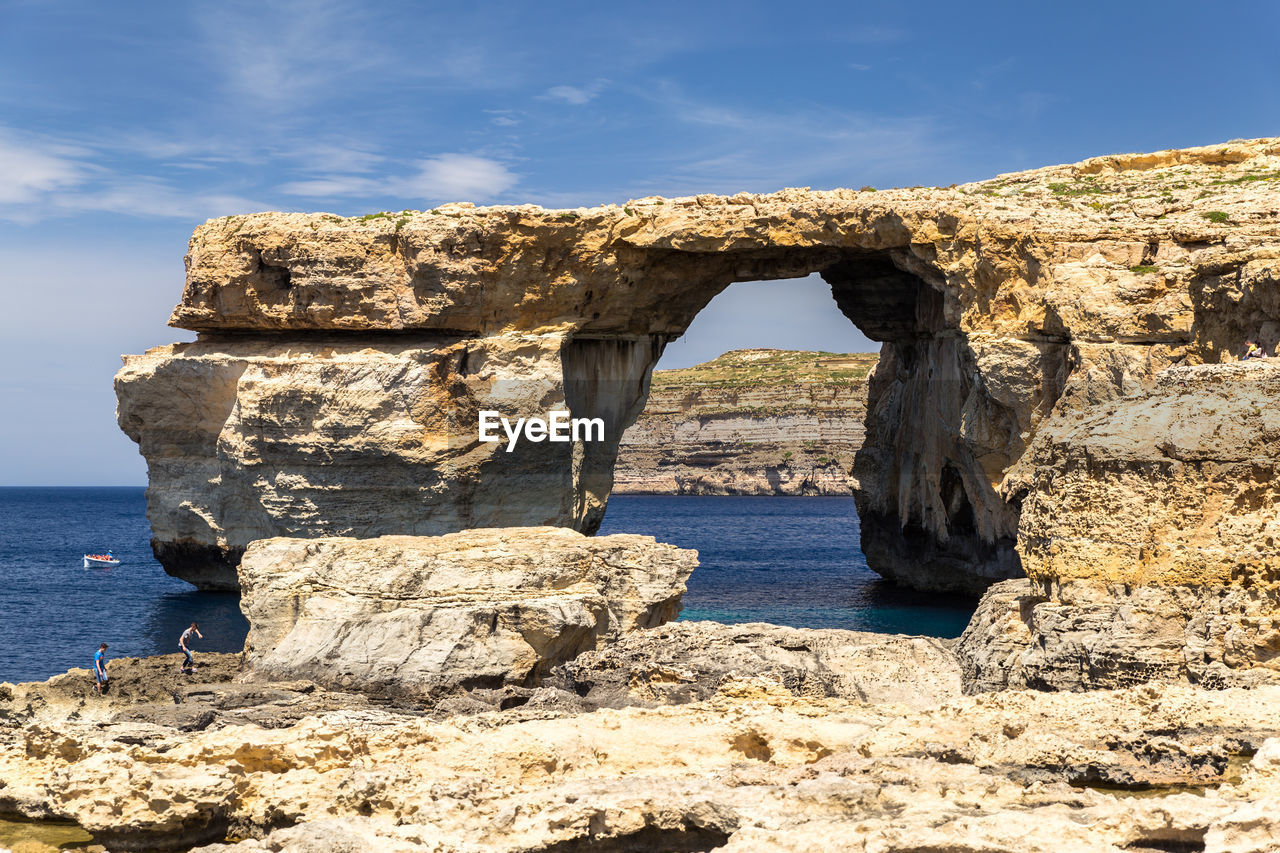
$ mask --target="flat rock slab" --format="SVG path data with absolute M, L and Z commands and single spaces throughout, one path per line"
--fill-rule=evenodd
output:
M 254 677 L 280 680 L 303 678 L 327 686 L 378 694 L 436 698 L 459 690 L 537 685 L 552 666 L 610 642 L 629 631 L 658 625 L 677 616 L 686 580 L 697 564 L 696 552 L 658 543 L 652 537 L 621 535 L 592 538 L 564 528 L 541 527 L 476 530 L 436 537 L 387 536 L 373 539 L 327 538 L 312 540 L 277 538 L 251 544 L 240 566 L 241 606 L 251 626 L 247 643 L 248 667 Z
M 732 625 L 697 621 L 668 624 L 656 629 L 632 633 L 606 648 L 585 653 L 554 670 L 548 684 L 577 693 L 595 707 L 656 706 L 704 700 L 714 695 L 725 683 L 742 678 L 763 677 L 777 682 L 798 697 L 839 698 L 876 703 L 898 703 L 914 708 L 934 707 L 961 694 L 960 666 L 946 641 L 934 638 L 823 629 L 801 629 L 762 623 Z

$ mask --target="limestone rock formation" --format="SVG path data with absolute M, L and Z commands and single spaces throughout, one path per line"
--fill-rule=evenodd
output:
M 592 538 L 564 528 L 480 529 L 437 537 L 324 538 L 312 540 L 280 538 L 253 542 L 240 564 L 241 607 L 251 626 L 246 645 L 249 670 L 258 677 L 273 680 L 308 679 L 323 685 L 372 693 L 433 698 L 466 689 L 537 685 L 551 667 L 638 629 L 659 625 L 678 615 L 686 580 L 697 564 L 696 552 L 656 543 L 651 537 L 620 535 Z
M 584 697 L 588 706 L 667 705 L 711 698 L 726 683 L 746 677 L 764 677 L 777 682 L 797 696 L 842 698 L 877 703 L 895 703 L 915 708 L 932 707 L 960 694 L 960 668 L 947 642 L 934 638 L 880 634 L 829 629 L 799 629 L 761 623 L 732 625 L 693 620 L 629 634 L 604 648 L 584 653 L 554 669 L 546 683 Z
M 335 704 L 332 696 L 264 685 L 256 701 L 231 684 L 223 708 L 199 731 L 121 719 L 121 707 L 87 701 L 73 713 L 63 704 L 34 702 L 40 686 L 25 685 L 23 706 L 0 705 L 0 810 L 34 818 L 74 821 L 110 850 L 181 848 L 212 842 L 207 851 L 392 851 L 737 850 L 988 851 L 1265 851 L 1280 842 L 1280 746 L 1272 724 L 1280 687 L 1211 691 L 1183 685 L 1077 694 L 1017 692 L 955 698 L 918 708 L 796 695 L 774 679 L 728 679 L 707 699 L 673 707 L 606 709 L 584 714 L 525 707 L 475 716 L 432 719 L 406 709 Z
M 1030 580 L 992 588 L 960 644 L 972 690 L 1024 685 L 1058 690 L 1118 686 L 1150 680 L 1184 679 L 1210 686 L 1280 681 L 1280 488 L 1275 477 L 1280 460 L 1280 361 L 1264 361 L 1172 368 L 1160 373 L 1150 390 L 1126 396 L 1041 431 L 1013 482 L 1023 495 L 1018 547 Z
M 692 368 L 654 371 L 647 403 L 639 418 L 623 435 L 614 472 L 614 493 L 790 495 L 851 495 L 857 482 L 852 477 L 853 459 L 862 442 L 866 412 L 866 377 L 876 364 L 875 355 L 751 349 L 731 352 Z
M 147 455 L 155 549 L 168 570 L 204 585 L 232 585 L 231 567 L 247 542 L 267 536 L 444 532 L 450 525 L 550 523 L 592 532 L 603 516 L 618 440 L 643 407 L 651 370 L 667 341 L 685 332 L 696 313 L 731 282 L 823 274 L 841 311 L 883 348 L 869 385 L 865 440 L 854 464 L 864 549 L 872 569 L 921 588 L 975 590 L 1022 573 L 1018 551 L 1019 495 L 1004 482 L 1042 428 L 1081 409 L 1147 388 L 1165 366 L 1229 361 L 1253 337 L 1271 353 L 1280 339 L 1280 306 L 1275 298 L 1280 242 L 1280 140 L 1264 139 L 1150 154 L 1109 156 L 954 187 L 645 199 L 575 211 L 465 205 L 348 219 L 326 214 L 257 214 L 209 221 L 191 239 L 185 292 L 170 322 L 201 334 L 198 344 L 129 359 L 117 382 L 121 424 Z M 605 441 L 526 445 L 513 456 L 478 441 L 472 405 L 528 416 L 535 402 L 606 421 Z M 391 488 L 357 528 L 342 492 L 387 477 Z M 290 348 L 297 356 L 258 364 L 256 357 Z M 221 380 L 183 381 L 211 368 Z M 386 460 L 412 457 L 408 471 Z
M 452 338 L 360 342 L 347 338 L 308 338 L 291 341 L 211 340 L 161 347 L 127 359 L 116 379 L 119 423 L 149 460 L 148 510 L 156 556 L 167 570 L 205 589 L 237 589 L 236 566 L 248 543 L 267 537 L 435 535 L 478 527 L 561 524 L 592 528 L 603 514 L 603 499 L 591 501 L 588 482 L 608 475 L 613 456 L 598 458 L 581 443 L 520 442 L 509 452 L 506 443 L 477 440 L 478 412 L 489 409 L 514 417 L 566 409 L 560 339 L 496 335 L 478 341 Z M 591 389 L 586 389 L 571 409 L 596 415 Z M 583 371 L 613 369 L 606 359 Z M 629 394 L 639 396 L 641 378 Z

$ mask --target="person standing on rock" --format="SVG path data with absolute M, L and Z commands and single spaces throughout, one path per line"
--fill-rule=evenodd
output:
M 181 667 L 181 672 L 185 674 L 193 674 L 196 670 L 192 650 L 187 646 L 193 636 L 203 639 L 196 622 L 192 622 L 190 626 L 181 636 L 179 642 L 179 646 L 185 657 L 184 661 Z
M 102 643 L 99 649 L 94 656 L 94 671 L 95 679 L 94 688 L 96 694 L 101 695 L 106 691 L 108 683 L 108 676 L 106 670 L 106 662 L 105 655 L 109 645 Z

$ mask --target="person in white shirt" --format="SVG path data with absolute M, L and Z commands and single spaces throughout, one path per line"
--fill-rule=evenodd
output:
M 185 658 L 181 668 L 181 672 L 188 674 L 194 673 L 196 669 L 192 651 L 188 645 L 193 636 L 202 639 L 203 637 L 199 630 L 196 622 L 192 622 L 189 628 L 184 631 L 179 640 L 179 646 L 184 654 Z

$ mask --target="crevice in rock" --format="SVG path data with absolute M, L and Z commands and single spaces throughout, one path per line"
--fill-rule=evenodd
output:
M 701 853 L 721 848 L 728 843 L 731 834 L 719 829 L 686 824 L 680 827 L 668 828 L 648 826 L 638 831 L 624 835 L 607 837 L 582 837 L 556 843 L 539 849 L 539 853 L 648 853 L 652 851 L 666 851 L 670 853 Z
M 943 470 L 939 485 L 940 492 L 947 517 L 947 528 L 950 535 L 973 535 L 976 531 L 976 524 L 974 510 L 965 488 L 963 478 L 955 466 L 949 464 Z
M 1126 844 L 1123 849 L 1137 853 L 1203 853 L 1206 848 L 1204 837 L 1204 831 L 1191 831 L 1179 837 L 1147 837 Z
M 285 291 L 291 288 L 292 284 L 291 272 L 287 266 L 268 263 L 263 260 L 261 252 L 255 248 L 252 252 L 255 263 L 255 283 L 260 291 Z

